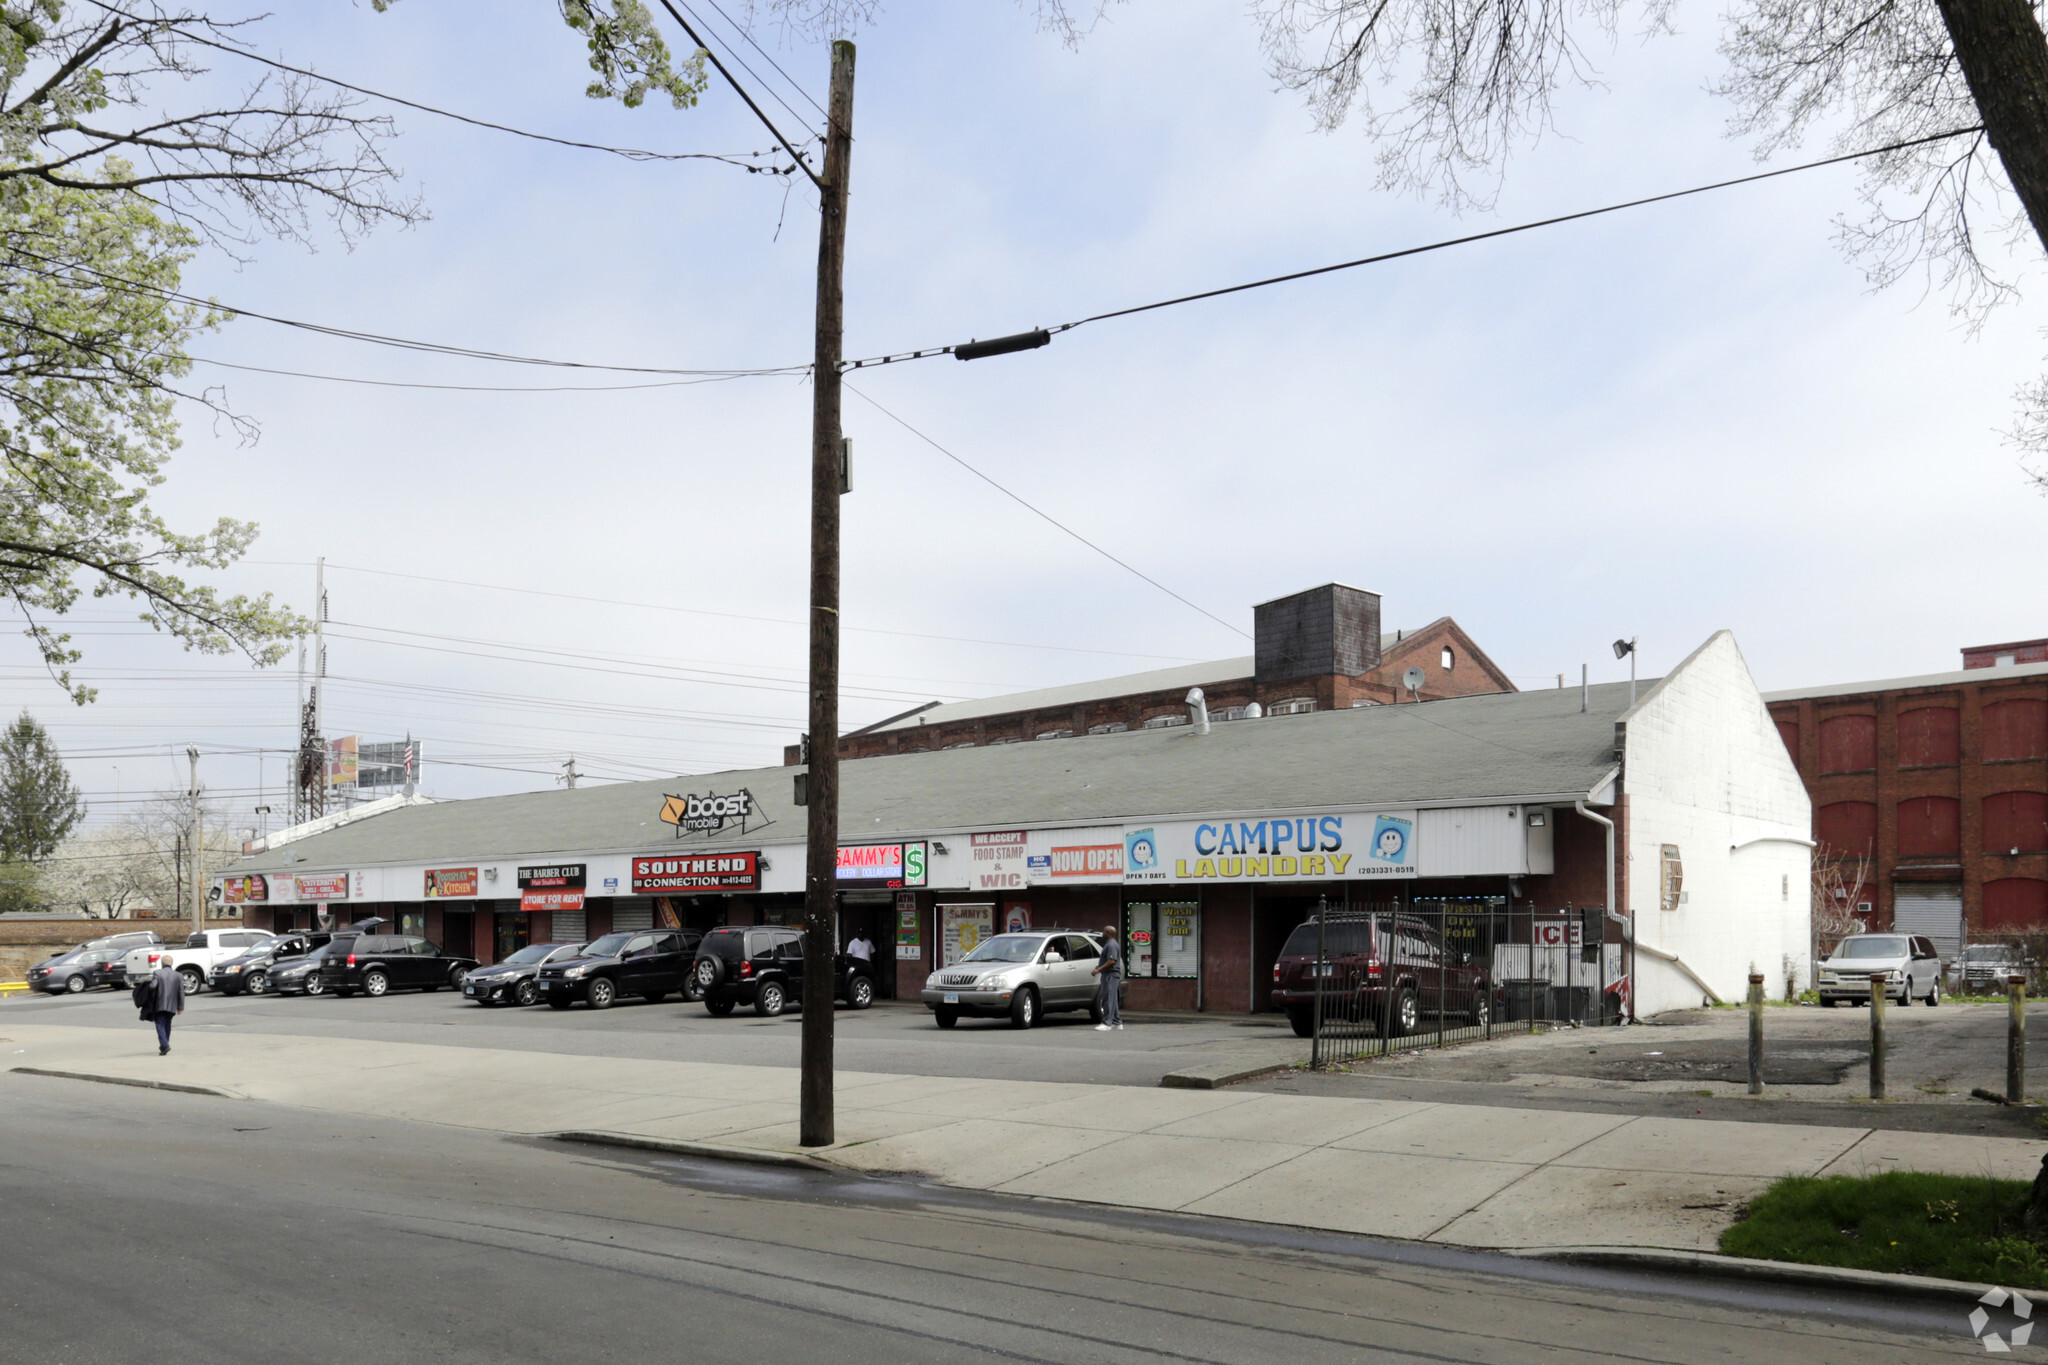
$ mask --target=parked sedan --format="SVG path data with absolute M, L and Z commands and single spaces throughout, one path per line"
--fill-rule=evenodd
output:
M 520 949 L 501 963 L 479 967 L 470 972 L 462 987 L 464 997 L 486 1007 L 503 1004 L 534 1005 L 541 998 L 536 976 L 544 965 L 568 960 L 577 956 L 583 944 L 539 944 Z
M 116 948 L 97 948 L 81 945 L 32 966 L 27 973 L 27 983 L 31 989 L 52 994 L 75 994 L 118 982 L 118 978 L 109 979 L 104 969 L 111 962 L 117 969 L 124 950 Z
M 469 972 L 478 966 L 476 959 L 443 953 L 437 945 L 416 936 L 365 933 L 353 936 L 339 935 L 322 953 L 320 973 L 325 987 L 338 995 L 351 996 L 358 992 L 378 998 L 395 989 L 418 989 L 429 993 L 445 986 L 460 990 Z
M 246 994 L 261 995 L 271 991 L 272 973 L 277 966 L 297 962 L 330 939 L 332 935 L 324 933 L 298 934 L 270 941 L 240 956 L 219 964 L 208 977 L 208 987 L 226 995 Z
M 335 945 L 330 942 L 302 957 L 274 962 L 267 972 L 269 990 L 279 995 L 300 995 L 317 996 L 325 993 L 325 984 L 321 971 L 325 954 L 333 950 Z

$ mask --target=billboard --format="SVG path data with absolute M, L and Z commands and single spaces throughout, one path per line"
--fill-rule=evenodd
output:
M 222 883 L 222 900 L 230 904 L 253 902 L 263 902 L 268 900 L 268 889 L 266 877 L 259 875 L 225 877 Z
M 368 789 L 399 788 L 417 781 L 420 759 L 420 747 L 418 742 L 408 739 L 403 741 L 360 744 L 357 751 L 355 780 L 359 787 Z
M 326 785 L 330 787 L 357 784 L 359 772 L 358 736 L 345 736 L 329 743 L 327 747 L 326 768 Z

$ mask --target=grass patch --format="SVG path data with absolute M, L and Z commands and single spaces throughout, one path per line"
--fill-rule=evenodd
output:
M 2021 1230 L 2029 1188 L 2027 1182 L 1912 1172 L 1889 1172 L 1872 1177 L 1791 1177 L 1776 1182 L 1749 1204 L 1746 1217 L 1722 1234 L 1719 1250 L 1728 1255 L 2048 1289 L 2048 1255 Z

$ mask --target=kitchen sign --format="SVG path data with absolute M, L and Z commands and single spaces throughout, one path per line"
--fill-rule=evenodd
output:
M 428 899 L 458 897 L 475 897 L 478 893 L 478 869 L 474 867 L 464 868 L 427 870 L 424 874 L 424 897 Z
M 756 851 L 633 858 L 631 868 L 631 888 L 634 893 L 684 891 L 752 891 L 760 888 L 760 853 Z
M 555 889 L 582 888 L 586 882 L 586 865 L 581 863 L 569 864 L 523 866 L 517 867 L 517 884 L 520 889 Z

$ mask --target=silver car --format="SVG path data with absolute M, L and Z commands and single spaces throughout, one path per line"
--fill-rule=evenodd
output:
M 941 1028 L 952 1028 L 961 1016 L 1008 1017 L 1013 1028 L 1031 1028 L 1047 1013 L 1086 1010 L 1095 1022 L 1102 1020 L 1098 978 L 1093 974 L 1101 958 L 1101 935 L 1097 932 L 1049 929 L 999 934 L 979 944 L 963 958 L 929 977 L 920 998 Z
M 1964 993 L 2002 995 L 2006 992 L 2008 977 L 2016 975 L 2031 979 L 2033 965 L 2020 946 L 2011 944 L 1981 943 L 1968 946 L 1957 961 L 1950 964 L 1948 976 L 1952 988 Z
M 1903 1006 L 1917 997 L 1931 1006 L 1940 1004 L 1941 964 L 1931 940 L 1923 936 L 1894 933 L 1853 935 L 1843 940 L 1818 968 L 1817 993 L 1822 1006 L 1835 1006 L 1839 1001 L 1867 1002 L 1872 995 L 1871 976 L 1880 973 L 1886 978 L 1886 999 Z

